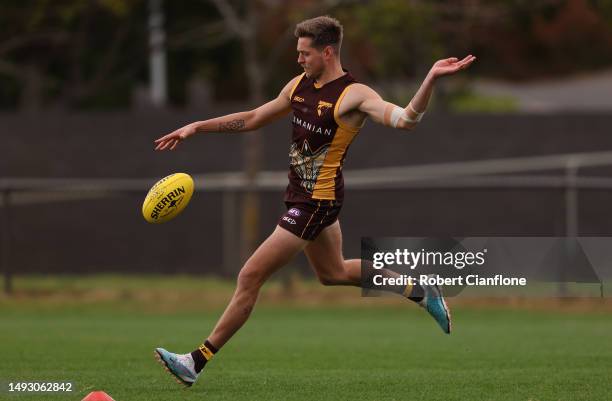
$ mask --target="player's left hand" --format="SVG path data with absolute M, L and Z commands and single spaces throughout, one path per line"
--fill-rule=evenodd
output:
M 455 73 L 461 70 L 468 68 L 476 58 L 476 57 L 472 55 L 467 55 L 464 59 L 460 60 L 454 57 L 440 60 L 435 63 L 432 67 L 429 73 L 433 78 L 437 78 L 446 75 L 450 75 Z

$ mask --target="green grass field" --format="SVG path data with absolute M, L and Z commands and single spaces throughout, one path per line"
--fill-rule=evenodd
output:
M 3 300 L 0 304 L 0 381 L 4 382 L 0 400 L 79 400 L 92 390 L 104 390 L 117 401 L 140 400 L 474 400 L 607 400 L 612 392 L 612 315 L 604 313 L 574 313 L 494 309 L 454 308 L 454 333 L 447 337 L 424 312 L 408 302 L 377 306 L 377 299 L 364 306 L 275 306 L 270 302 L 263 302 L 243 329 L 212 361 L 194 387 L 183 390 L 153 359 L 153 347 L 162 346 L 173 351 L 191 351 L 208 332 L 221 311 L 192 304 L 187 312 L 142 308 L 132 301 L 51 305 L 42 298 L 34 300 Z M 77 391 L 70 394 L 10 394 L 5 390 L 7 381 L 74 381 Z M 130 302 L 134 307 L 117 307 Z

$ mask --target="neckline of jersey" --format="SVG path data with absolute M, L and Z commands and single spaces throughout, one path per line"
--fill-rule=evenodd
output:
M 321 89 L 327 85 L 340 79 L 349 75 L 349 71 L 343 68 L 343 70 L 344 74 L 335 79 L 331 80 L 320 86 L 319 87 L 314 78 L 313 80 L 313 87 L 318 90 Z

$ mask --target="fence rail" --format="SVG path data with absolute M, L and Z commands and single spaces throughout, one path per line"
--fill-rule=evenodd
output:
M 567 236 L 577 236 L 579 227 L 578 204 L 578 190 L 612 190 L 612 178 L 601 176 L 579 176 L 580 168 L 612 166 L 612 152 L 594 152 L 460 162 L 425 165 L 353 170 L 345 173 L 346 186 L 352 190 L 395 189 L 460 189 L 464 190 L 483 189 L 564 189 L 565 199 L 565 223 Z M 0 204 L 2 208 L 2 255 L 0 262 L 4 277 L 4 291 L 9 294 L 12 290 L 11 247 L 11 208 L 27 204 L 72 200 L 97 199 L 127 193 L 145 193 L 156 179 L 96 178 L 0 178 Z M 253 188 L 258 191 L 280 190 L 287 185 L 287 171 L 261 171 L 251 183 L 242 172 L 234 172 L 193 175 L 196 190 L 206 192 L 216 191 L 223 194 L 223 259 L 226 264 L 235 257 L 235 248 L 229 244 L 237 238 L 235 210 L 240 192 Z M 556 172 L 550 175 L 529 174 L 543 171 Z

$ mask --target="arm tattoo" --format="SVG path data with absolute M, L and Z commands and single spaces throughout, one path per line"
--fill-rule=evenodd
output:
M 244 128 L 245 126 L 245 120 L 241 119 L 237 119 L 231 121 L 219 123 L 218 130 L 220 132 L 238 131 Z

